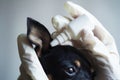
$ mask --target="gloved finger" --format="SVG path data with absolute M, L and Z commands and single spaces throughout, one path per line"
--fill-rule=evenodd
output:
M 71 19 L 66 17 L 64 17 L 60 15 L 55 15 L 57 16 L 52 17 L 52 24 L 57 31 L 58 31 L 65 27 L 70 23 Z
M 75 18 L 82 15 L 86 13 L 86 10 L 81 7 L 78 5 L 70 1 L 67 1 L 64 5 L 65 10 L 74 18 Z
M 116 46 L 113 36 L 102 26 L 96 26 L 94 30 L 93 31 L 94 35 L 106 46 L 109 52 L 109 53 L 114 54 L 119 57 L 119 56 Z
M 94 25 L 99 25 L 100 24 L 98 20 L 89 12 L 80 6 L 70 1 L 67 1 L 64 5 L 65 10 L 74 18 L 77 18 L 79 16 L 84 15 L 88 16 L 91 21 L 92 21 Z
M 43 69 L 41 64 L 40 63 L 34 50 L 32 46 L 26 36 L 27 35 L 22 34 L 20 35 L 19 35 L 17 40 L 18 44 L 18 48 L 21 61 L 24 66 L 24 68 L 26 72 L 32 79 L 33 80 L 48 80 L 48 79 Z
M 26 72 L 25 67 L 24 69 L 24 64 L 21 64 L 19 70 L 20 68 L 20 75 L 17 80 L 30 80 L 32 78 L 29 76 L 28 75 Z
M 59 15 L 55 15 L 57 16 L 52 17 L 52 23 L 53 27 L 57 30 L 54 32 L 53 32 L 51 36 L 53 39 L 60 33 L 67 27 L 71 20 L 70 18 Z
M 109 53 L 105 45 L 95 36 L 94 37 L 94 33 L 92 31 L 85 28 L 81 31 L 80 35 L 81 33 L 81 42 L 85 44 L 83 45 L 94 53 L 92 54 L 95 55 L 103 57 L 107 59 L 108 59 Z

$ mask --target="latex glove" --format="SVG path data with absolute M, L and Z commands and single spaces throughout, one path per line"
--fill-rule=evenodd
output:
M 94 26 L 94 28 L 90 29 L 86 29 L 89 27 L 84 27 L 80 32 L 80 36 L 81 34 L 79 41 L 77 41 L 76 45 L 80 45 L 78 47 L 84 45 L 84 47 L 92 51 L 94 56 L 95 56 L 97 60 L 95 66 L 96 64 L 96 75 L 95 80 L 120 80 L 120 62 L 119 56 L 114 39 L 112 36 L 103 26 L 95 17 L 86 10 L 78 5 L 73 3 L 69 1 L 67 1 L 64 6 L 67 12 L 74 18 L 73 20 L 78 17 L 85 14 L 90 20 L 91 22 Z M 60 34 L 65 28 L 66 30 L 66 26 L 68 26 L 72 19 L 58 15 L 52 18 L 53 27 L 54 26 L 56 30 L 57 31 L 53 34 L 53 38 L 54 38 Z M 71 40 L 67 40 L 60 44 L 63 45 L 70 45 L 75 46 Z M 82 45 L 81 44 L 82 42 Z
M 21 61 L 21 63 L 22 63 L 20 67 L 20 71 L 21 75 L 19 76 L 18 80 L 48 80 L 47 76 L 44 71 L 39 61 L 35 51 L 34 50 L 32 45 L 27 38 L 25 34 L 22 34 L 18 36 L 18 41 L 17 39 L 18 43 L 18 48 Z

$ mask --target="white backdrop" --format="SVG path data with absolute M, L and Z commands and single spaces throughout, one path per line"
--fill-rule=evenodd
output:
M 50 32 L 53 32 L 53 29 L 51 23 L 51 17 L 58 14 L 67 15 L 68 15 L 65 11 L 63 7 L 64 3 L 67 0 L 0 0 L 0 80 L 17 80 L 17 78 L 19 74 L 19 69 L 20 61 L 17 48 L 17 44 L 16 39 L 19 33 L 26 33 L 26 17 L 31 17 L 37 20 L 43 24 L 48 28 Z M 119 52 L 120 46 L 120 35 L 119 37 L 120 31 L 119 31 L 120 29 L 119 27 L 120 23 L 120 8 L 119 10 L 120 4 L 119 6 L 120 0 L 71 0 L 78 4 L 79 4 L 95 15 L 114 37 L 116 41 L 118 48 Z

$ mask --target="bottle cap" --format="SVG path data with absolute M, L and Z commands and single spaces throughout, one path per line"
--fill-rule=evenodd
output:
M 51 46 L 55 46 L 61 44 L 67 40 L 68 40 L 68 38 L 65 33 L 61 33 L 51 42 Z

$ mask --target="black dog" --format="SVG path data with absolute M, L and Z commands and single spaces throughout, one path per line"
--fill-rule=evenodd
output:
M 73 47 L 69 46 L 63 46 L 57 45 L 59 46 L 51 47 L 50 44 L 51 40 L 52 40 L 48 31 L 43 25 L 36 21 L 30 18 L 27 19 L 27 24 L 28 28 L 27 35 L 29 40 L 36 45 L 35 49 L 37 54 L 41 54 L 40 61 L 47 75 L 50 74 L 52 76 L 52 80 L 93 80 L 93 72 L 91 70 L 92 68 L 91 61 L 89 61 L 85 55 L 89 55 L 91 52 L 85 49 L 79 49 L 79 50 Z M 41 50 L 40 45 L 38 45 L 36 41 L 30 39 L 29 35 L 33 35 L 37 37 L 42 40 L 42 44 L 43 46 Z

